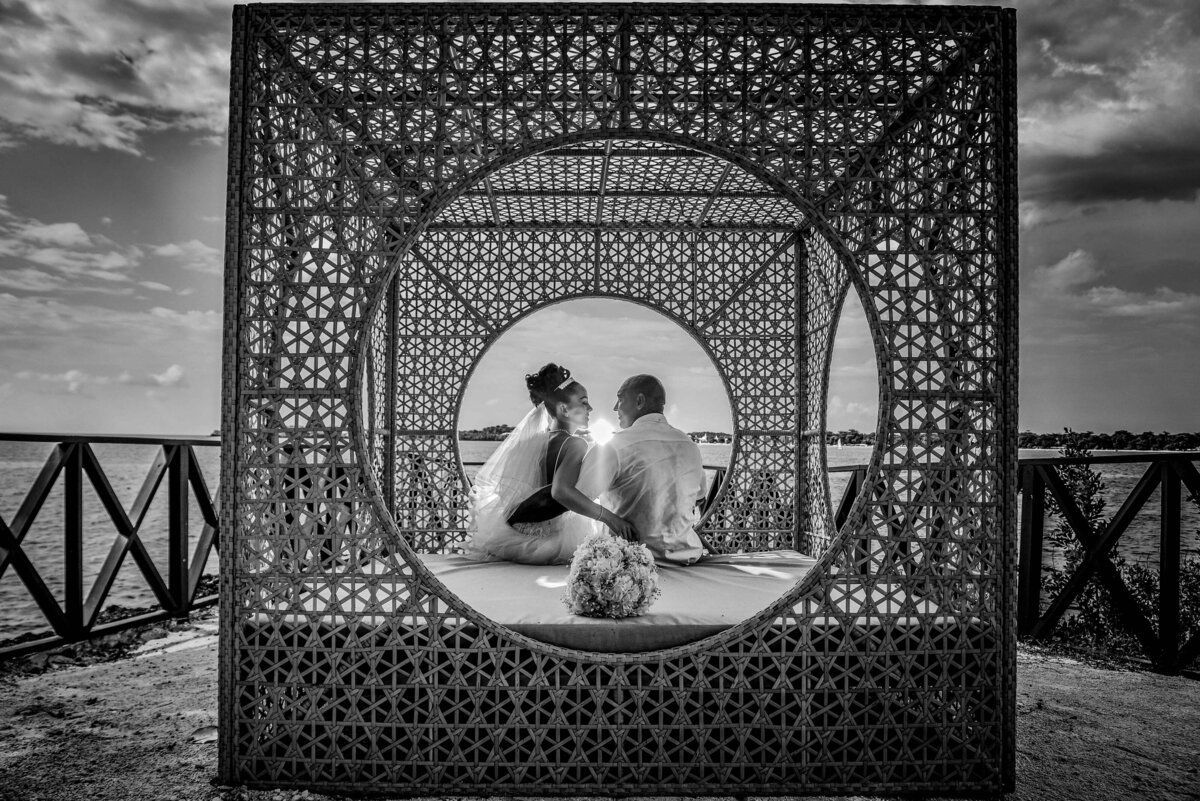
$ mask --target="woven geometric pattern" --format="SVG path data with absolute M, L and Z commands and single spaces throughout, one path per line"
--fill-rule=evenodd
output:
M 798 298 L 806 241 L 825 241 L 819 232 L 808 230 L 798 208 L 742 169 L 711 155 L 679 147 L 655 148 L 656 142 L 605 138 L 552 149 L 500 168 L 460 194 L 430 225 L 400 261 L 387 297 L 373 318 L 365 417 L 381 426 L 370 462 L 380 466 L 379 485 L 401 533 L 419 552 L 442 553 L 458 549 L 467 537 L 466 483 L 458 478 L 455 416 L 470 370 L 489 345 L 511 324 L 537 308 L 574 296 L 614 296 L 656 307 L 690 333 L 714 357 L 735 401 L 735 450 L 724 493 L 706 518 L 701 534 L 714 553 L 787 548 L 819 551 L 830 539 L 824 514 L 817 527 L 796 524 L 806 506 L 799 505 Z M 825 244 L 825 283 L 809 292 L 809 318 L 831 320 L 849 281 L 845 270 Z M 808 359 L 814 372 L 823 375 L 833 338 L 824 336 Z M 811 458 L 809 484 L 824 487 L 823 463 Z M 814 447 L 820 440 L 811 434 L 804 443 Z
M 227 782 L 414 794 L 977 792 L 1012 788 L 1014 767 L 1013 600 L 1016 387 L 1015 66 L 1013 12 L 990 8 L 556 5 L 239 6 L 234 17 L 222 506 L 222 596 L 221 775 Z M 727 552 L 798 548 L 820 555 L 819 565 L 771 607 L 718 635 L 664 651 L 633 654 L 580 653 L 528 639 L 480 615 L 431 577 L 419 554 L 454 552 L 466 537 L 466 483 L 454 440 L 461 394 L 479 357 L 512 323 L 552 302 L 596 295 L 651 305 L 684 328 L 711 355 L 729 391 L 736 434 L 729 476 L 701 529 L 711 549 Z M 863 299 L 880 366 L 880 426 L 865 486 L 841 531 L 834 531 L 822 448 L 829 359 L 841 306 L 851 290 Z

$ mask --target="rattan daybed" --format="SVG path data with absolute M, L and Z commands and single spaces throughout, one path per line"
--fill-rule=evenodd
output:
M 265 5 L 235 9 L 231 105 L 222 502 L 221 780 L 228 783 L 412 795 L 754 794 L 828 792 L 985 793 L 1014 786 L 1014 597 L 1016 425 L 1016 222 L 1014 13 L 994 8 L 787 5 Z M 529 615 L 461 577 L 468 486 L 455 441 L 462 392 L 482 353 L 517 320 L 562 299 L 603 296 L 641 302 L 674 320 L 710 354 L 729 392 L 735 427 L 729 473 L 700 526 L 711 551 L 734 567 L 797 551 L 789 576 L 738 609 L 713 592 L 708 617 L 648 619 L 625 628 Z M 863 300 L 881 374 L 879 425 L 865 485 L 840 531 L 834 528 L 825 473 L 825 402 L 834 332 L 848 291 Z M 504 567 L 506 585 L 561 581 L 551 569 Z

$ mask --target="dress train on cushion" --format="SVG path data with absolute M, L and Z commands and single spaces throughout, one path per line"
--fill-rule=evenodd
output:
M 471 536 L 466 552 L 467 557 L 479 561 L 510 561 L 525 564 L 568 564 L 575 551 L 589 535 L 604 529 L 600 522 L 569 511 L 545 521 L 510 525 L 506 519 L 509 504 L 504 503 L 499 496 L 476 487 L 471 491 L 471 505 L 472 509 Z

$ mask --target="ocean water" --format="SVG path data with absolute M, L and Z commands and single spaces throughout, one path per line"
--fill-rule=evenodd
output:
M 63 592 L 63 494 L 61 476 L 21 546 L 61 604 Z M 54 446 L 50 443 L 0 442 L 0 517 L 9 525 Z M 130 508 L 155 457 L 156 446 L 98 444 L 93 446 L 101 465 L 127 512 Z M 49 630 L 40 612 L 15 570 L 10 565 L 0 577 L 0 640 L 29 631 Z M 118 535 L 86 477 L 84 481 L 84 570 L 86 594 Z M 1157 567 L 1160 511 L 1156 492 L 1121 541 L 1120 551 L 1128 561 Z M 167 495 L 162 485 L 140 529 L 140 537 L 160 573 L 166 577 Z M 153 605 L 154 599 L 131 556 L 127 556 L 105 603 L 132 607 Z M 1103 465 L 1108 515 L 1113 515 L 1145 470 L 1145 464 Z M 1194 504 L 1184 503 L 1183 534 L 1185 555 L 1200 557 L 1200 513 Z M 216 499 L 220 452 L 218 446 L 194 448 L 211 495 Z M 867 446 L 847 446 L 826 451 L 830 467 L 867 464 L 872 450 Z M 460 442 L 460 452 L 469 476 L 478 468 L 468 463 L 481 462 L 496 448 L 496 442 Z M 701 444 L 705 464 L 714 467 L 729 465 L 729 445 Z M 849 477 L 849 473 L 830 473 L 830 486 L 835 505 Z M 191 543 L 199 536 L 203 522 L 194 500 L 189 511 Z M 1047 543 L 1043 557 L 1047 566 L 1061 563 L 1061 555 Z M 1055 456 L 1055 451 L 1021 450 L 1024 458 Z M 216 574 L 218 557 L 213 553 L 205 571 Z

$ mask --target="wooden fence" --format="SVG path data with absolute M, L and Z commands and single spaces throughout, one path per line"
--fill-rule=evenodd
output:
M 20 579 L 44 618 L 18 637 L 0 647 L 0 659 L 101 636 L 143 624 L 187 616 L 194 609 L 216 603 L 216 591 L 199 596 L 203 568 L 218 541 L 218 517 L 194 448 L 220 446 L 219 438 L 171 439 L 134 436 L 74 436 L 0 433 L 0 442 L 43 442 L 55 444 L 10 521 L 0 520 L 0 587 Z M 58 482 L 63 487 L 61 603 L 24 549 L 25 539 Z M 100 444 L 157 446 L 157 453 L 128 512 L 120 501 L 92 445 Z M 131 557 L 158 605 L 151 610 L 117 620 L 101 619 L 109 593 L 126 558 Z M 112 523 L 113 539 L 101 568 L 90 584 L 85 580 L 85 475 Z M 142 539 L 146 515 L 165 479 L 167 497 L 167 560 L 165 574 L 154 563 Z M 190 545 L 189 495 L 199 509 L 204 524 L 192 549 Z
M 1192 498 L 1200 497 L 1200 477 L 1194 464 L 1200 453 L 1160 453 L 1020 460 L 1019 480 L 1022 498 L 1018 600 L 1018 636 L 1040 641 L 1048 638 L 1091 579 L 1096 578 L 1109 592 L 1124 628 L 1135 636 L 1155 671 L 1176 673 L 1200 656 L 1200 633 L 1194 631 L 1185 640 L 1181 625 L 1181 601 L 1182 513 L 1185 501 L 1184 486 Z M 1156 490 L 1160 491 L 1159 574 L 1155 628 L 1109 555 Z M 1113 517 L 1093 527 L 1057 469 L 1070 465 L 1096 465 L 1146 462 L 1146 470 Z M 1082 559 L 1058 594 L 1043 608 L 1042 563 L 1047 497 L 1053 498 L 1067 526 L 1085 552 Z
M 1200 475 L 1195 466 L 1200 453 L 1159 452 L 1066 458 L 1056 457 L 1020 459 L 1019 476 L 1021 502 L 1018 585 L 1018 637 L 1037 642 L 1049 639 L 1090 580 L 1097 579 L 1111 595 L 1122 628 L 1136 638 L 1148 663 L 1156 671 L 1176 674 L 1200 657 L 1200 632 L 1184 632 L 1181 625 L 1183 532 L 1182 517 L 1184 505 L 1200 497 Z M 1159 579 L 1154 626 L 1109 555 L 1157 489 L 1161 489 L 1159 500 Z M 1111 519 L 1103 522 L 1102 530 L 1094 530 L 1059 472 L 1059 467 L 1086 465 L 1146 464 L 1144 473 Z M 1060 591 L 1048 598 L 1043 583 L 1048 496 L 1054 500 L 1065 522 L 1085 554 Z M 866 466 L 831 467 L 830 472 L 852 473 L 836 507 L 835 520 L 838 530 L 845 523 L 854 500 L 866 484 Z
M 218 518 L 194 448 L 220 446 L 218 438 L 171 439 L 125 436 L 121 437 L 0 434 L 0 442 L 47 442 L 55 445 L 10 522 L 0 517 L 0 582 L 22 581 L 41 612 L 43 621 L 0 649 L 0 659 L 115 632 L 150 622 L 186 617 L 192 610 L 214 604 L 216 592 L 199 595 L 202 569 L 218 542 Z M 1078 458 L 1025 458 L 1019 463 L 1022 504 L 1018 600 L 1018 634 L 1034 641 L 1048 638 L 1091 578 L 1096 577 L 1112 596 L 1127 630 L 1135 635 L 1155 670 L 1176 673 L 1200 656 L 1200 633 L 1185 637 L 1180 624 L 1183 489 L 1200 498 L 1200 475 L 1195 466 L 1200 454 L 1160 453 Z M 1160 573 L 1156 628 L 1138 604 L 1109 555 L 1156 489 L 1160 489 Z M 1103 530 L 1094 531 L 1056 468 L 1077 464 L 1102 464 L 1147 463 L 1145 473 Z M 61 604 L 22 547 L 23 541 L 58 481 L 64 485 L 62 600 Z M 1057 597 L 1043 598 L 1043 552 L 1047 496 L 1052 497 L 1086 554 Z M 124 510 L 93 448 L 95 444 L 153 445 L 159 448 L 129 512 Z M 89 588 L 84 583 L 84 479 L 88 477 L 113 526 L 114 538 L 101 569 Z M 101 613 L 125 557 L 131 557 L 158 604 L 144 613 L 118 620 L 101 620 Z M 152 561 L 141 538 L 146 513 L 165 479 L 168 497 L 168 557 L 165 577 Z M 830 467 L 830 473 L 850 473 L 835 508 L 835 522 L 839 530 L 867 479 L 865 465 Z M 189 535 L 189 491 L 205 523 L 193 547 Z M 712 476 L 709 504 L 719 488 L 725 472 L 723 467 L 705 466 Z

